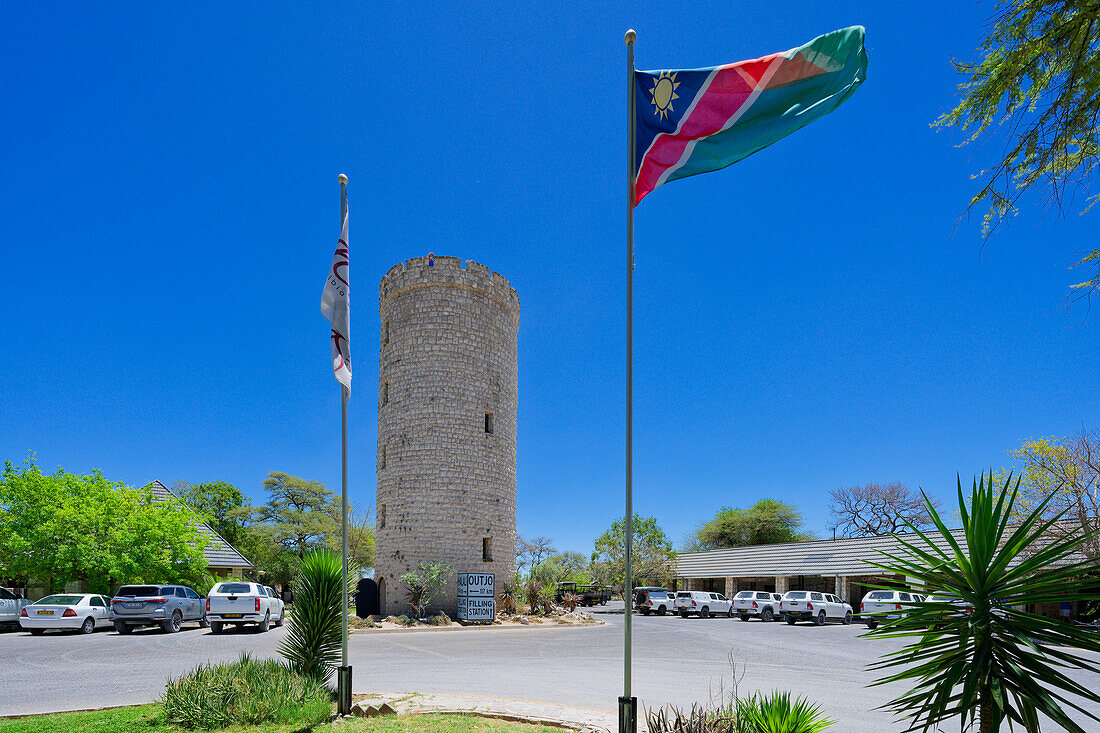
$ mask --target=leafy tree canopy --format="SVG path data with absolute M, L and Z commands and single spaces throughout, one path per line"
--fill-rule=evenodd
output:
M 976 62 L 953 62 L 957 70 L 968 78 L 959 86 L 963 96 L 956 107 L 936 120 L 935 126 L 956 126 L 971 133 L 967 143 L 993 134 L 991 127 L 1009 136 L 1000 162 L 976 176 L 984 183 L 969 204 L 988 206 L 983 228 L 986 236 L 1009 215 L 1015 213 L 1017 200 L 1028 189 L 1039 184 L 1048 190 L 1051 203 L 1061 205 L 1069 188 L 1086 191 L 1085 212 L 1100 200 L 1100 193 L 1088 195 L 1088 185 L 1100 159 L 1100 14 L 1097 0 L 1000 0 L 991 31 L 981 44 L 982 58 Z M 1071 287 L 1088 295 L 1100 289 L 1100 249 L 1094 249 L 1075 265 L 1087 267 L 1086 279 Z
M 802 541 L 814 538 L 811 534 L 801 531 L 803 519 L 795 507 L 775 499 L 765 497 L 746 509 L 723 506 L 713 519 L 702 524 L 688 541 L 685 548 L 694 551 L 734 547 Z
M 223 481 L 206 482 L 195 484 L 183 481 L 173 483 L 173 489 L 180 500 L 200 514 L 205 522 L 230 544 L 235 545 L 240 541 L 244 526 L 240 512 L 234 512 L 246 506 L 245 497 L 242 492 L 231 484 Z
M 119 584 L 135 582 L 149 583 L 182 582 L 204 589 L 210 584 L 203 551 L 206 539 L 197 532 L 195 513 L 176 500 L 156 501 L 150 492 L 132 489 L 119 482 L 110 482 L 98 471 L 82 476 L 60 470 L 47 476 L 31 458 L 20 469 L 6 461 L 0 483 L 0 575 L 22 576 L 45 585 L 49 591 L 61 589 L 69 582 L 83 581 L 91 592 L 110 593 Z
M 676 554 L 669 540 L 654 517 L 642 517 L 636 514 L 633 521 L 632 551 L 631 555 L 632 573 L 635 579 L 649 579 L 666 581 L 673 576 Z M 625 585 L 625 520 L 621 518 L 614 522 L 608 530 L 595 540 L 590 568 L 595 580 L 602 584 Z
M 272 541 L 300 559 L 308 550 L 325 546 L 327 536 L 334 532 L 338 534 L 341 508 L 339 499 L 320 482 L 308 480 L 281 472 L 271 472 L 262 484 L 272 497 L 263 506 L 250 508 L 252 524 L 261 529 Z

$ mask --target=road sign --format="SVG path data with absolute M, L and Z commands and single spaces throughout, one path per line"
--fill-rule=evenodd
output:
M 458 591 L 458 603 L 457 614 L 459 620 L 493 620 L 495 616 L 495 575 L 482 573 L 461 573 L 457 575 Z

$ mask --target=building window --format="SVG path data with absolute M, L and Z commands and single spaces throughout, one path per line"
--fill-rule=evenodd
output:
M 485 413 L 484 424 L 484 429 L 485 433 L 490 434 L 494 433 L 493 422 L 493 413 Z
M 492 562 L 492 537 L 484 537 L 482 541 L 482 548 L 483 562 Z
M 386 321 L 384 324 L 383 342 L 383 346 L 387 346 L 389 342 L 390 330 L 390 322 Z
M 382 396 L 382 405 L 388 404 L 389 398 L 389 387 L 388 381 L 383 383 Z
M 386 468 L 387 456 L 387 449 L 384 443 L 381 450 L 380 463 L 380 468 L 384 470 Z
M 381 529 L 385 528 L 386 520 L 386 505 L 384 503 L 380 505 L 378 517 L 378 528 Z

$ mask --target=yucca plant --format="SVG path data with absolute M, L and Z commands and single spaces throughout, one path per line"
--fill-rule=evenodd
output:
M 350 583 L 343 573 L 341 556 L 327 548 L 310 551 L 302 560 L 294 586 L 294 603 L 286 634 L 278 649 L 294 670 L 320 682 L 326 682 L 338 665 L 341 658 L 343 597 L 350 593 Z
M 506 613 L 513 616 L 519 612 L 520 600 L 520 588 L 521 582 L 518 577 L 512 581 L 504 581 L 501 585 L 501 609 Z
M 1096 566 L 1073 556 L 1076 550 L 1095 535 L 1086 531 L 1071 539 L 1049 534 L 1049 528 L 1063 516 L 1044 517 L 1049 497 L 1017 524 L 1009 525 L 1020 482 L 1010 476 L 999 490 L 994 488 L 992 474 L 974 480 L 968 507 L 959 479 L 958 500 L 965 545 L 958 543 L 926 496 L 924 501 L 935 528 L 925 533 L 910 525 L 916 539 L 897 538 L 902 548 L 875 565 L 889 573 L 907 576 L 917 592 L 951 600 L 925 602 L 868 634 L 873 637 L 902 637 L 914 639 L 902 649 L 887 654 L 871 669 L 896 670 L 873 684 L 915 680 L 915 686 L 885 706 L 913 723 L 907 730 L 926 729 L 960 716 L 964 727 L 977 721 L 980 733 L 996 731 L 1004 720 L 1021 724 L 1027 732 L 1038 731 L 1040 713 L 1068 731 L 1086 733 L 1070 716 L 1071 709 L 1096 722 L 1100 720 L 1073 701 L 1072 696 L 1100 703 L 1099 693 L 1067 678 L 1060 670 L 1070 668 L 1097 670 L 1096 665 L 1078 655 L 1077 649 L 1100 652 L 1100 642 L 1094 635 L 1061 621 L 1025 611 L 1027 606 L 1096 598 L 1083 574 Z
M 766 695 L 755 695 L 737 701 L 736 710 L 738 725 L 738 733 L 816 733 L 832 726 L 836 723 L 826 718 L 818 705 L 801 698 L 792 699 L 790 693 L 777 691 Z

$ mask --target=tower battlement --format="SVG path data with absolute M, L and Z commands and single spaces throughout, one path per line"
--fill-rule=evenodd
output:
M 502 275 L 477 262 L 449 256 L 434 256 L 434 265 L 428 266 L 429 258 L 424 256 L 409 259 L 390 268 L 382 278 L 379 289 L 379 307 L 384 309 L 386 300 L 409 290 L 432 286 L 456 287 L 482 291 L 509 310 L 518 325 L 520 306 L 518 293 Z

